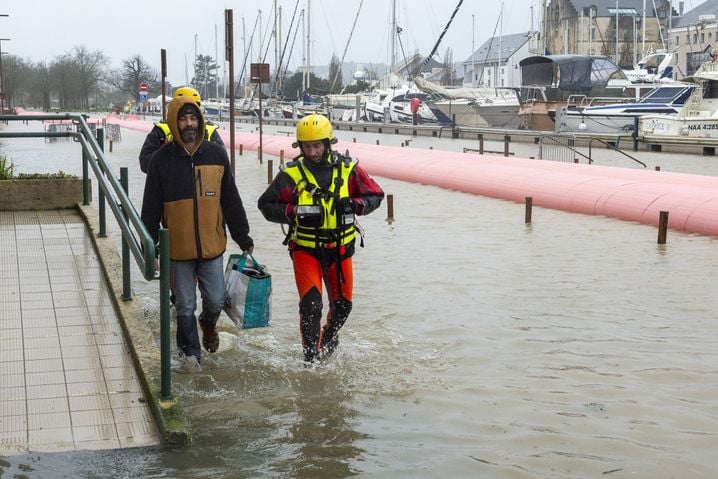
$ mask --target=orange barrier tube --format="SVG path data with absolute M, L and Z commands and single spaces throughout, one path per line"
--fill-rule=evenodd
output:
M 652 225 L 658 225 L 660 211 L 669 211 L 669 229 L 718 237 L 718 177 L 648 170 L 643 170 L 557 162 L 464 153 L 341 142 L 334 147 L 341 152 L 348 148 L 352 156 L 358 158 L 365 169 L 372 175 L 435 186 L 522 203 L 530 195 L 535 206 L 593 215 L 600 215 Z M 294 139 L 275 135 L 263 135 L 263 153 L 279 157 L 280 150 L 287 152 L 298 151 L 290 146 Z M 256 152 L 259 146 L 259 133 L 235 132 L 235 144 Z M 152 122 L 108 117 L 107 123 L 118 123 L 124 127 L 149 131 Z M 225 143 L 229 145 L 229 131 L 220 130 Z

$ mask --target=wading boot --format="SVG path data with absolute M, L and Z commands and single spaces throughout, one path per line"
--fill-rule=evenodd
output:
M 218 350 L 220 341 L 216 327 L 216 323 L 219 316 L 220 312 L 214 313 L 214 314 L 203 311 L 199 317 L 199 322 L 203 333 L 202 342 L 203 346 L 208 352 L 213 353 Z

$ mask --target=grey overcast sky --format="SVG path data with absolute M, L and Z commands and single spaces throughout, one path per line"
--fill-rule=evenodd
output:
M 153 0 L 1 0 L 0 13 L 10 17 L 0 17 L 0 38 L 11 38 L 1 43 L 3 51 L 33 61 L 49 61 L 81 44 L 92 51 L 101 49 L 109 59 L 111 67 L 118 67 L 122 60 L 138 54 L 159 70 L 161 48 L 167 49 L 168 79 L 175 85 L 185 84 L 187 75 L 191 78 L 191 65 L 195 52 L 224 59 L 224 10 L 233 9 L 235 57 L 236 65 L 242 62 L 244 51 L 243 22 L 248 45 L 260 9 L 263 43 L 266 50 L 273 17 L 274 0 L 208 0 L 204 2 L 184 0 L 161 1 Z M 389 64 L 390 50 L 391 0 L 311 0 L 310 38 L 311 42 L 310 58 L 312 65 L 327 65 L 334 53 L 340 59 L 349 40 L 345 62 Z M 477 48 L 495 32 L 516 33 L 530 30 L 532 23 L 538 29 L 541 0 L 465 0 L 437 51 L 442 58 L 447 48 L 452 48 L 454 61 L 464 60 L 472 54 L 472 42 Z M 402 28 L 401 43 L 396 44 L 397 58 L 403 58 L 401 46 L 407 56 L 416 51 L 424 55 L 429 54 L 459 0 L 397 0 L 397 24 Z M 286 38 L 297 0 L 280 0 L 282 41 Z M 291 55 L 290 70 L 302 63 L 303 47 L 301 22 L 294 21 L 300 25 Z M 258 61 L 259 26 L 253 40 L 252 61 Z M 275 60 L 273 39 L 264 61 L 273 65 Z M 307 8 L 307 0 L 299 0 L 297 12 Z M 356 17 L 354 34 L 348 39 Z M 503 20 L 498 21 L 503 3 Z
M 1 42 L 2 50 L 31 61 L 50 61 L 82 44 L 91 51 L 100 50 L 109 58 L 111 68 L 119 67 L 123 60 L 139 54 L 159 71 L 161 49 L 167 49 L 168 79 L 174 85 L 182 85 L 192 76 L 191 65 L 195 52 L 224 59 L 224 10 L 233 9 L 236 74 L 238 78 L 244 53 L 243 23 L 247 45 L 252 40 L 252 61 L 259 61 L 259 41 L 269 51 L 264 61 L 274 65 L 274 43 L 269 41 L 272 25 L 274 0 L 208 0 L 204 2 L 181 0 L 162 1 L 152 0 L 1 0 L 0 13 L 10 15 L 0 18 L 0 38 L 10 38 Z M 389 64 L 390 50 L 391 0 L 310 0 L 310 59 L 312 65 L 327 65 L 334 53 L 340 59 L 348 42 L 345 62 Z M 454 61 L 463 61 L 471 55 L 472 47 L 477 48 L 495 33 L 512 34 L 539 28 L 542 0 L 465 0 L 437 51 L 440 60 L 448 48 L 452 48 Z M 397 60 L 403 59 L 402 48 L 407 56 L 417 51 L 423 55 L 429 54 L 459 0 L 396 0 L 397 23 L 403 30 L 396 45 Z M 298 19 L 300 10 L 307 8 L 307 0 L 277 0 L 281 11 L 281 40 L 286 39 L 296 4 Z M 300 26 L 291 30 L 291 38 L 298 31 L 289 62 L 290 70 L 302 64 L 303 44 L 301 23 L 294 21 Z M 686 0 L 686 11 L 700 4 L 705 0 Z M 260 9 L 262 26 L 251 36 Z M 287 48 L 288 53 L 293 43 L 290 39 Z M 354 34 L 349 38 L 356 18 Z

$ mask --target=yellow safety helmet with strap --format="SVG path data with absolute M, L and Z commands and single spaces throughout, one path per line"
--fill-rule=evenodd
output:
M 182 96 L 187 96 L 193 98 L 197 104 L 197 105 L 201 105 L 201 98 L 198 91 L 191 87 L 181 87 L 174 91 L 173 99 Z
M 331 123 L 327 117 L 319 114 L 314 113 L 301 118 L 296 128 L 296 138 L 298 142 L 306 142 L 324 140 L 329 140 L 330 142 L 334 142 L 333 130 Z

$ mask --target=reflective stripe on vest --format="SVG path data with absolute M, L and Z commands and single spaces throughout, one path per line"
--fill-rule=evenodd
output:
M 167 143 L 171 141 L 173 137 L 170 128 L 166 122 L 159 122 L 154 125 L 162 130 L 165 136 L 164 143 Z M 218 125 L 212 124 L 205 124 L 206 139 L 210 141 L 213 134 L 218 129 Z
M 357 162 L 353 160 L 348 162 L 341 161 L 332 167 L 332 176 L 330 185 L 328 190 L 321 190 L 311 172 L 303 166 L 304 157 L 296 160 L 296 165 L 288 166 L 282 170 L 291 177 L 297 186 L 298 208 L 302 206 L 320 206 L 322 213 L 322 225 L 308 226 L 295 216 L 291 240 L 298 245 L 311 248 L 344 245 L 348 244 L 354 240 L 356 236 L 355 222 L 353 213 L 344 214 L 341 207 L 335 208 L 335 197 L 337 181 L 341 177 L 341 185 L 338 192 L 340 199 L 349 198 L 349 191 L 348 187 L 349 177 Z

